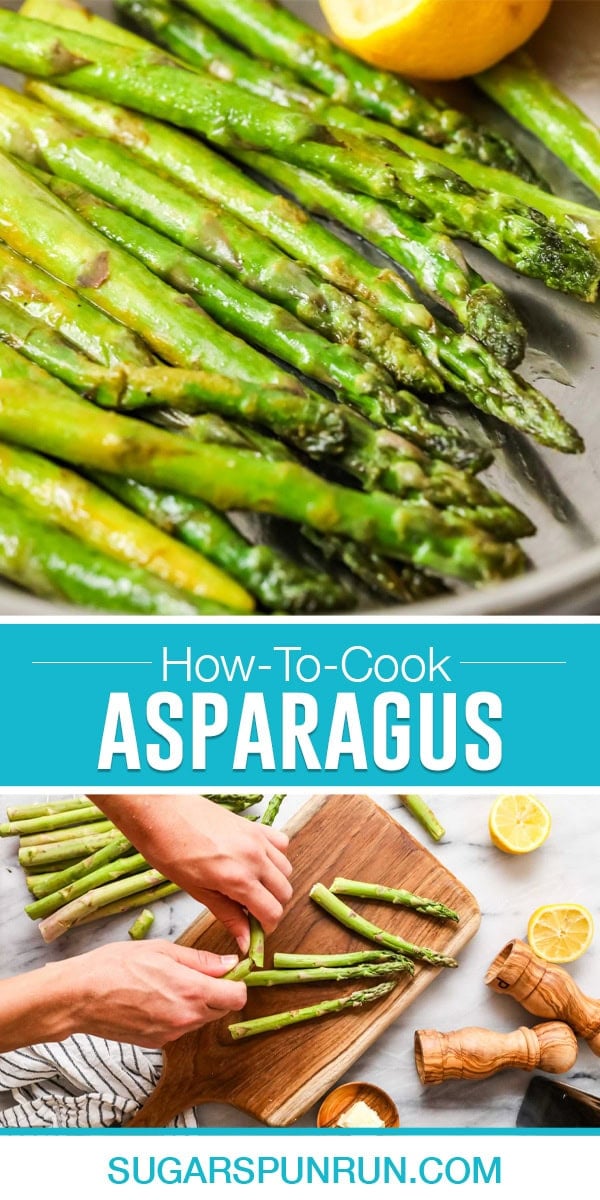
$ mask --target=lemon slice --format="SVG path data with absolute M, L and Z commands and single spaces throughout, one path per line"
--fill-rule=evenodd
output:
M 420 0 L 319 0 L 325 16 L 338 39 L 359 56 L 380 67 L 421 78 L 434 79 L 454 79 L 480 71 L 492 65 L 524 43 L 543 21 L 552 5 L 550 0 Z
M 539 907 L 531 916 L 528 925 L 528 941 L 533 951 L 540 957 L 549 962 L 562 964 L 571 962 L 579 958 L 588 948 L 593 938 L 594 926 L 592 915 L 584 905 L 574 904 L 552 904 Z
M 494 803 L 489 816 L 489 830 L 492 843 L 504 852 L 517 855 L 528 853 L 540 847 L 548 837 L 551 827 L 551 817 L 547 809 L 535 796 L 528 794 L 508 794 L 499 797 Z

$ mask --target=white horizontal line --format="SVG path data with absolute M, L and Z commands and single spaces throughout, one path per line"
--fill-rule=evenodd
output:
M 460 660 L 460 665 L 566 665 L 566 660 Z
M 153 665 L 151 660 L 32 660 L 32 665 Z

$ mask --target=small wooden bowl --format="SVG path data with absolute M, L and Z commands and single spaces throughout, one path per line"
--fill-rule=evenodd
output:
M 326 1096 L 319 1109 L 317 1116 L 317 1128 L 337 1128 L 340 1117 L 357 1102 L 362 1101 L 376 1112 L 387 1128 L 399 1128 L 400 1122 L 397 1107 L 389 1095 L 382 1089 L 372 1084 L 364 1082 L 352 1082 L 337 1087 Z

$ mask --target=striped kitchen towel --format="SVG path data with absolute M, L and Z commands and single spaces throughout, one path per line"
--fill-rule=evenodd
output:
M 161 1051 L 137 1047 L 79 1033 L 59 1043 L 40 1044 L 0 1055 L 0 1090 L 11 1093 L 12 1103 L 0 1113 L 0 1128 L 106 1128 L 123 1126 L 132 1117 L 152 1090 L 159 1077 L 162 1061 Z M 196 1128 L 200 1124 L 196 1110 L 190 1109 L 172 1122 L 172 1127 Z

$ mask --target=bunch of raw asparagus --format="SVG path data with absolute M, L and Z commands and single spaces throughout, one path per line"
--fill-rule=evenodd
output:
M 0 837 L 19 836 L 18 859 L 26 874 L 26 882 L 33 899 L 24 910 L 31 919 L 40 921 L 39 931 L 46 942 L 54 941 L 74 927 L 145 906 L 179 891 L 178 887 L 150 865 L 128 840 L 88 797 L 50 801 L 43 805 L 8 807 L 6 822 L 0 826 Z M 262 794 L 209 794 L 208 798 L 233 812 L 259 819 L 250 812 L 263 798 Z M 142 912 L 131 927 L 130 934 L 135 940 L 146 935 L 152 925 L 152 912 L 147 917 Z M 278 794 L 270 800 L 262 819 L 269 824 L 275 819 L 283 798 Z
M 230 974 L 230 978 L 243 979 L 248 987 L 266 987 L 316 983 L 326 983 L 387 977 L 386 982 L 322 1002 L 235 1023 L 229 1026 L 230 1035 L 237 1040 L 280 1029 L 377 1001 L 390 993 L 404 975 L 414 975 L 415 961 L 437 967 L 457 967 L 456 959 L 424 946 L 416 945 L 376 925 L 352 909 L 340 897 L 347 896 L 402 906 L 426 915 L 457 922 L 460 915 L 443 903 L 389 886 L 337 877 L 329 889 L 319 882 L 311 888 L 310 898 L 339 923 L 360 937 L 376 945 L 379 949 L 324 955 L 320 954 L 275 952 L 272 969 L 264 969 L 264 944 L 258 959 L 251 952 Z
M 491 452 L 436 412 L 435 401 L 446 391 L 557 451 L 579 452 L 583 441 L 551 402 L 512 370 L 522 359 L 527 335 L 507 296 L 470 269 L 452 237 L 468 238 L 516 270 L 591 302 L 600 281 L 599 215 L 552 198 L 512 144 L 453 110 L 436 107 L 403 81 L 357 61 L 269 0 L 117 0 L 117 8 L 137 33 L 90 15 L 73 0 L 26 0 L 18 14 L 0 10 L 0 63 L 27 75 L 26 95 L 0 88 L 0 573 L 35 592 L 111 610 L 150 613 L 322 611 L 347 607 L 373 596 L 400 603 L 434 596 L 455 581 L 478 584 L 515 575 L 527 564 L 517 540 L 534 532 L 530 520 L 477 477 Z M 453 319 L 452 327 L 437 319 L 412 291 L 405 274 Z M 388 257 L 377 261 L 348 242 L 348 230 Z M 239 512 L 264 515 L 240 525 Z

